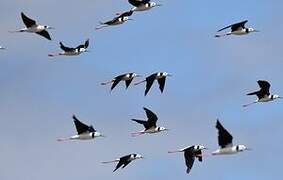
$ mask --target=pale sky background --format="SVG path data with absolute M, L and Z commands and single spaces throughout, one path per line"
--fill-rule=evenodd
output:
M 283 4 L 282 0 L 218 1 L 159 0 L 164 6 L 145 12 L 136 13 L 132 16 L 135 20 L 116 27 L 95 31 L 95 27 L 99 21 L 112 19 L 115 13 L 132 8 L 125 0 L 59 0 L 2 0 L 0 15 L 0 44 L 9 49 L 0 52 L 0 81 L 1 85 L 0 102 L 1 125 L 0 130 L 0 179 L 11 180 L 79 180 L 103 179 L 112 180 L 137 179 L 168 179 L 221 180 L 232 179 L 251 180 L 282 179 L 282 173 L 283 150 L 282 137 L 283 126 L 282 117 L 283 101 L 277 101 L 272 103 L 255 105 L 247 109 L 242 108 L 243 104 L 253 101 L 256 97 L 247 97 L 245 93 L 258 89 L 256 81 L 264 78 L 272 83 L 271 91 L 283 95 L 282 70 L 282 60 Z M 186 170 L 183 154 L 168 154 L 167 150 L 172 150 L 195 144 L 205 144 L 212 151 L 218 148 L 215 122 L 217 117 L 233 135 L 235 144 L 244 144 L 254 150 L 233 156 L 211 157 L 205 158 L 203 163 L 196 162 L 190 174 L 186 174 Z M 109 91 L 110 87 L 100 86 L 101 82 L 128 71 L 133 71 L 145 75 L 158 71 L 166 71 L 172 73 L 173 77 L 168 78 L 164 93 L 160 94 L 157 85 L 154 85 L 148 96 L 144 98 L 144 86 L 130 87 L 126 92 L 124 85 L 118 85 L 110 95 Z M 74 112 L 85 123 L 94 125 L 96 129 L 108 136 L 94 141 L 57 143 L 56 138 L 68 136 L 76 133 L 71 117 Z M 159 115 L 159 125 L 170 128 L 169 132 L 132 138 L 129 133 L 143 128 L 129 119 L 133 118 L 144 118 L 143 106 L 150 108 Z M 54 40 L 49 41 L 37 35 L 27 33 L 11 34 L 7 31 L 24 27 L 19 14 L 22 11 L 39 22 L 57 28 L 49 32 Z M 240 21 L 249 19 L 248 25 L 262 31 L 247 36 L 216 39 L 213 36 L 218 29 L 231 23 Z M 90 37 L 90 52 L 76 57 L 67 57 L 49 58 L 46 54 L 59 51 L 59 40 L 70 46 L 76 46 Z M 115 164 L 104 165 L 99 162 L 113 159 L 129 153 L 140 153 L 147 158 L 132 163 L 124 169 L 112 174 Z

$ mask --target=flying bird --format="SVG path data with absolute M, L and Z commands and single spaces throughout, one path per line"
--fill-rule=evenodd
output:
M 145 120 L 132 119 L 132 121 L 134 121 L 138 123 L 143 125 L 145 129 L 141 131 L 133 133 L 131 134 L 134 136 L 136 136 L 148 133 L 151 134 L 169 130 L 164 127 L 158 127 L 156 123 L 157 123 L 158 118 L 157 115 L 147 108 L 143 107 L 145 108 L 143 108 L 146 114 L 147 118 L 146 122 Z
M 118 16 L 109 21 L 104 22 L 100 22 L 100 24 L 96 27 L 96 31 L 97 30 L 101 29 L 105 27 L 119 25 L 124 23 L 128 21 L 129 20 L 134 20 L 128 17 L 130 16 L 134 13 L 133 12 L 132 10 L 126 12 L 120 14 L 116 14 L 120 16 Z
M 249 20 L 246 20 L 244 21 L 230 25 L 226 27 L 219 30 L 217 31 L 219 32 L 229 28 L 231 28 L 231 31 L 229 32 L 227 32 L 223 34 L 218 34 L 214 36 L 216 37 L 221 37 L 229 35 L 244 35 L 248 34 L 252 32 L 259 32 L 259 31 L 252 28 L 246 28 L 245 25 L 248 21 Z
M 51 40 L 51 38 L 47 30 L 50 29 L 54 29 L 54 28 L 49 26 L 43 25 L 38 25 L 35 20 L 32 19 L 28 17 L 22 12 L 21 11 L 21 16 L 24 23 L 26 27 L 16 31 L 9 31 L 12 32 L 24 32 L 35 33 L 44 37 L 49 40 Z
M 247 150 L 251 150 L 244 145 L 233 145 L 233 136 L 223 127 L 219 121 L 220 120 L 217 120 L 216 127 L 218 131 L 218 143 L 220 147 L 221 148 L 217 150 L 213 152 L 212 151 L 212 155 L 223 155 L 236 154 L 243 151 Z
M 118 82 L 125 81 L 126 89 L 127 89 L 133 80 L 133 79 L 137 77 L 141 77 L 141 76 L 135 73 L 126 73 L 115 77 L 110 81 L 101 83 L 101 85 L 106 85 L 112 83 L 111 90 L 111 91 L 120 83 Z
M 149 2 L 152 0 L 128 0 L 128 1 L 131 5 L 136 6 L 132 8 L 131 11 L 145 11 L 150 9 L 154 7 L 161 6 L 161 4 L 158 4 L 154 2 Z
M 174 151 L 168 151 L 168 153 L 171 153 L 184 152 L 185 163 L 186 163 L 187 168 L 186 172 L 189 174 L 193 166 L 195 159 L 196 157 L 201 163 L 202 161 L 202 150 L 207 149 L 202 145 L 192 145 L 194 146 L 185 147 L 185 148 Z
M 144 95 L 146 96 L 152 86 L 154 81 L 157 80 L 159 85 L 159 88 L 162 94 L 165 86 L 166 77 L 168 76 L 172 76 L 172 75 L 166 72 L 157 72 L 159 73 L 155 73 L 147 77 L 146 78 L 146 79 L 142 81 L 135 84 L 136 85 L 140 84 L 144 82 L 146 82 L 146 88 L 145 93 Z
M 1 46 L 0 47 L 1 50 L 7 49 L 5 47 Z
M 257 100 L 251 103 L 250 103 L 242 106 L 246 107 L 253 104 L 260 102 L 267 102 L 272 101 L 276 99 L 280 99 L 283 97 L 279 97 L 281 96 L 274 94 L 275 95 L 271 95 L 269 91 L 270 89 L 270 85 L 271 87 L 270 83 L 264 80 L 258 80 L 257 82 L 260 88 L 260 90 L 250 93 L 246 94 L 249 95 L 255 95 L 259 98 Z
M 77 131 L 77 135 L 72 136 L 67 138 L 62 138 L 58 139 L 58 141 L 75 140 L 88 140 L 93 139 L 99 137 L 106 137 L 100 133 L 96 131 L 92 125 L 90 125 L 90 126 L 83 123 L 74 115 L 72 117 L 74 121 L 75 126 Z
M 139 154 L 128 154 L 130 155 L 126 155 L 117 159 L 113 161 L 101 162 L 104 163 L 111 163 L 118 162 L 118 164 L 117 164 L 115 169 L 112 171 L 114 172 L 122 166 L 122 168 L 125 168 L 128 164 L 134 160 L 143 158 L 144 157 Z
M 88 49 L 89 43 L 89 39 L 87 39 L 84 44 L 82 44 L 74 48 L 72 47 L 66 47 L 62 42 L 58 43 L 60 44 L 60 48 L 64 51 L 62 52 L 53 54 L 49 54 L 47 55 L 51 57 L 58 56 L 63 56 L 61 55 L 68 56 L 76 56 L 82 54 L 80 53 L 88 52 L 87 47 Z

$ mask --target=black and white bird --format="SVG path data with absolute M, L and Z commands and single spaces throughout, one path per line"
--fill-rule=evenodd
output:
M 50 29 L 54 29 L 54 28 L 49 26 L 43 25 L 38 25 L 35 20 L 32 19 L 28 17 L 22 12 L 21 11 L 21 16 L 24 23 L 26 27 L 16 31 L 9 31 L 12 32 L 24 32 L 35 33 L 44 37 L 49 40 L 51 40 L 51 38 L 47 30 Z
M 157 73 L 151 74 L 150 76 L 146 77 L 146 79 L 142 81 L 135 84 L 136 85 L 140 84 L 144 82 L 146 82 L 146 89 L 144 95 L 146 96 L 153 84 L 156 79 L 159 85 L 159 88 L 162 94 L 165 86 L 166 77 L 168 76 L 172 76 L 172 75 L 166 72 L 159 72 Z
M 58 43 L 60 44 L 60 48 L 64 51 L 62 52 L 53 54 L 49 54 L 47 55 L 51 57 L 58 56 L 76 56 L 82 54 L 80 53 L 88 52 L 87 47 L 88 49 L 89 43 L 89 39 L 87 39 L 84 44 L 78 45 L 78 46 L 74 48 L 72 47 L 68 47 L 64 46 L 62 42 Z
M 171 153 L 184 152 L 185 163 L 186 163 L 187 168 L 186 172 L 189 174 L 193 166 L 196 157 L 201 163 L 202 161 L 202 150 L 207 149 L 202 145 L 192 145 L 194 146 L 185 147 L 185 148 L 173 151 L 168 151 L 168 153 Z
M 128 154 L 130 155 L 126 155 L 117 159 L 113 161 L 101 162 L 104 163 L 111 163 L 118 162 L 118 164 L 117 164 L 115 169 L 112 171 L 114 172 L 121 167 L 124 168 L 131 162 L 134 160 L 138 159 L 142 159 L 143 157 L 142 155 L 138 154 Z
M 57 140 L 59 141 L 76 140 L 89 140 L 94 139 L 98 137 L 106 137 L 100 133 L 96 131 L 92 125 L 90 125 L 90 126 L 83 123 L 74 115 L 72 117 L 74 121 L 75 126 L 77 131 L 77 135 L 72 136 L 67 138 L 61 138 Z
M 96 31 L 97 30 L 101 29 L 105 27 L 119 25 L 124 23 L 128 21 L 129 20 L 134 20 L 128 17 L 130 16 L 134 13 L 133 12 L 132 10 L 126 12 L 120 14 L 116 14 L 120 16 L 118 16 L 109 21 L 104 22 L 100 22 L 100 24 L 96 27 Z
M 7 49 L 5 47 L 1 46 L 0 45 L 0 50 L 2 50 Z
M 157 123 L 158 118 L 157 115 L 147 108 L 143 107 L 145 108 L 143 108 L 146 114 L 147 118 L 146 122 L 145 120 L 132 119 L 132 121 L 134 121 L 138 123 L 143 125 L 145 129 L 141 131 L 133 133 L 132 132 L 132 136 L 136 136 L 148 133 L 148 134 L 159 133 L 157 132 L 167 131 L 168 129 L 164 127 L 158 127 L 156 123 Z
M 270 83 L 264 80 L 258 80 L 257 82 L 260 88 L 260 90 L 250 93 L 246 94 L 249 95 L 255 95 L 259 98 L 257 100 L 251 103 L 243 105 L 245 107 L 246 107 L 253 104 L 260 102 L 267 102 L 272 101 L 276 99 L 280 99 L 283 97 L 279 97 L 281 96 L 275 94 L 273 95 L 270 94 L 270 85 L 271 87 Z
M 244 145 L 233 145 L 233 136 L 223 127 L 219 121 L 220 120 L 217 120 L 216 127 L 218 131 L 218 143 L 220 147 L 221 148 L 217 150 L 213 152 L 212 151 L 212 155 L 225 155 L 236 154 L 243 151 L 247 150 L 251 150 Z
M 249 20 L 246 20 L 244 21 L 230 25 L 226 27 L 219 30 L 217 31 L 219 32 L 229 28 L 231 28 L 231 31 L 229 32 L 227 32 L 223 34 L 218 34 L 214 36 L 216 37 L 222 37 L 228 35 L 244 35 L 254 32 L 259 32 L 259 31 L 252 28 L 246 28 L 245 25 L 248 21 Z
M 111 91 L 117 86 L 119 82 L 124 81 L 125 81 L 126 89 L 127 89 L 133 80 L 133 79 L 137 77 L 141 77 L 142 76 L 135 73 L 124 73 L 126 74 L 119 75 L 115 77 L 110 81 L 104 82 L 100 84 L 102 85 L 106 85 L 112 83 L 111 90 Z
M 154 7 L 161 6 L 161 4 L 158 4 L 154 2 L 149 2 L 152 0 L 128 0 L 128 1 L 131 5 L 136 6 L 132 8 L 131 11 L 145 11 L 150 9 Z

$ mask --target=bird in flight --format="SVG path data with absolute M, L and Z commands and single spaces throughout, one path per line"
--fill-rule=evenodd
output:
M 254 32 L 259 32 L 259 31 L 252 28 L 246 28 L 245 25 L 248 21 L 249 20 L 246 20 L 244 21 L 230 25 L 219 30 L 217 31 L 220 32 L 226 29 L 230 28 L 232 30 L 229 32 L 227 32 L 223 34 L 218 34 L 214 36 L 216 37 L 221 37 L 229 35 L 244 35 Z
M 91 124 L 90 126 L 83 123 L 74 115 L 72 117 L 74 121 L 75 126 L 77 131 L 77 134 L 67 138 L 61 138 L 57 140 L 59 141 L 76 140 L 90 140 L 99 137 L 105 137 L 105 136 L 95 130 Z
M 133 80 L 133 79 L 137 77 L 141 77 L 142 76 L 135 73 L 124 73 L 126 74 L 119 75 L 115 77 L 111 80 L 106 82 L 101 83 L 101 85 L 106 85 L 112 83 L 111 90 L 111 91 L 120 83 L 118 82 L 125 81 L 126 89 L 127 89 Z
M 164 131 L 167 131 L 168 129 L 164 127 L 158 127 L 156 123 L 157 123 L 158 118 L 157 115 L 147 108 L 143 107 L 145 108 L 143 108 L 146 114 L 147 118 L 146 122 L 145 120 L 132 119 L 132 121 L 134 121 L 138 123 L 143 125 L 145 129 L 141 131 L 133 133 L 132 132 L 132 136 L 136 136 L 144 134 L 149 133 L 149 134 L 156 133 Z
M 22 12 L 21 11 L 21 16 L 24 23 L 26 27 L 27 28 L 23 28 L 19 30 L 13 31 L 9 31 L 12 32 L 24 32 L 35 33 L 46 38 L 46 39 L 51 40 L 51 38 L 47 30 L 50 29 L 54 29 L 54 28 L 49 26 L 43 25 L 38 25 L 35 20 L 32 19 L 28 17 Z
M 218 143 L 220 147 L 219 149 L 213 152 L 212 151 L 212 155 L 225 155 L 236 154 L 240 152 L 242 152 L 246 150 L 251 150 L 244 145 L 233 145 L 233 137 L 222 125 L 219 121 L 220 120 L 217 120 L 216 125 L 216 127 L 218 131 Z
M 171 153 L 184 152 L 185 163 L 186 163 L 187 168 L 186 172 L 189 174 L 193 166 L 196 157 L 201 163 L 202 161 L 202 150 L 207 149 L 202 145 L 192 145 L 194 146 L 185 147 L 185 148 L 173 151 L 168 151 L 168 153 Z
M 114 172 L 121 167 L 124 168 L 131 162 L 134 160 L 141 159 L 144 157 L 139 154 L 128 154 L 130 155 L 126 155 L 117 159 L 113 161 L 109 161 L 103 162 L 101 163 L 111 163 L 118 162 L 118 164 L 117 164 L 115 169 L 112 171 Z
M 119 25 L 124 23 L 130 20 L 134 20 L 130 18 L 129 18 L 133 13 L 133 11 L 131 10 L 120 14 L 116 14 L 119 15 L 111 20 L 104 22 L 100 22 L 100 23 L 96 28 L 96 30 L 98 30 L 106 27 Z
M 158 4 L 154 2 L 151 2 L 151 0 L 128 0 L 129 3 L 134 6 L 131 10 L 132 11 L 145 11 L 150 9 L 154 7 L 161 6 L 161 4 Z
M 151 74 L 150 76 L 146 77 L 146 79 L 140 82 L 134 84 L 136 85 L 146 82 L 146 87 L 144 95 L 146 96 L 153 84 L 156 79 L 159 85 L 159 88 L 162 94 L 165 86 L 166 77 L 171 76 L 172 76 L 172 75 L 166 72 L 159 72 L 157 73 Z
M 88 52 L 87 47 L 88 49 L 89 43 L 89 39 L 87 39 L 84 44 L 79 45 L 76 47 L 75 48 L 71 47 L 66 47 L 62 42 L 58 43 L 60 44 L 60 48 L 64 51 L 63 52 L 51 54 L 48 54 L 49 57 L 60 56 L 76 56 L 82 54 L 80 53 Z
M 267 102 L 272 101 L 276 99 L 280 99 L 283 97 L 279 97 L 281 96 L 275 94 L 273 95 L 270 94 L 270 86 L 271 86 L 269 82 L 264 80 L 258 80 L 257 82 L 260 88 L 260 90 L 250 93 L 246 94 L 249 95 L 255 95 L 259 98 L 257 100 L 251 103 L 243 105 L 245 107 L 246 107 L 253 104 L 261 102 Z

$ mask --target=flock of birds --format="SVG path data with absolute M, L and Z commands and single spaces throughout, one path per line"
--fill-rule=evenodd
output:
M 109 21 L 100 23 L 96 28 L 98 30 L 110 26 L 119 25 L 133 19 L 128 18 L 133 15 L 134 12 L 139 11 L 145 11 L 161 5 L 149 0 L 127 0 L 134 7 L 128 11 L 122 13 L 118 13 L 116 17 Z M 233 136 L 225 129 L 218 119 L 216 123 L 216 128 L 218 132 L 218 141 L 219 149 L 207 155 L 222 155 L 235 154 L 250 149 L 243 145 L 233 145 Z M 94 139 L 98 137 L 104 137 L 104 135 L 94 129 L 93 125 L 87 125 L 82 122 L 74 115 L 73 116 L 74 123 L 77 131 L 77 134 L 70 137 L 57 139 L 58 141 L 77 140 L 87 140 Z M 144 109 L 148 120 L 131 119 L 131 120 L 144 126 L 144 130 L 132 133 L 132 136 L 137 136 L 145 134 L 157 133 L 169 130 L 166 128 L 157 126 L 157 122 L 158 118 L 156 114 L 144 106 Z M 203 151 L 207 148 L 203 145 L 194 145 L 177 150 L 167 152 L 169 153 L 184 152 L 185 162 L 187 169 L 187 174 L 191 171 L 196 157 L 201 162 L 204 156 Z M 51 41 L 51 37 L 48 30 L 53 28 L 49 26 L 36 24 L 38 23 L 21 12 L 21 17 L 26 27 L 13 32 L 24 32 L 35 33 Z M 270 83 L 264 80 L 258 80 L 258 84 L 260 88 L 259 90 L 246 95 L 256 95 L 258 99 L 253 102 L 242 106 L 246 107 L 256 103 L 273 101 L 273 100 L 282 98 L 278 95 L 270 95 Z M 144 94 L 146 96 L 151 88 L 155 80 L 158 82 L 161 93 L 164 92 L 166 77 L 173 76 L 166 72 L 157 72 L 148 76 L 143 80 L 133 85 L 137 85 L 146 82 L 146 86 Z M 216 34 L 215 37 L 221 37 L 231 35 L 245 35 L 254 32 L 258 32 L 256 29 L 244 27 L 248 21 L 246 20 L 241 22 L 230 25 L 219 30 L 219 32 L 230 28 L 230 31 L 220 34 Z M 62 50 L 62 52 L 49 54 L 50 57 L 61 56 L 75 56 L 88 51 L 89 41 L 87 39 L 84 43 L 75 47 L 67 47 L 61 42 L 59 43 Z M 116 76 L 111 80 L 100 84 L 103 85 L 111 84 L 111 92 L 121 81 L 125 81 L 126 90 L 130 85 L 134 79 L 142 76 L 132 72 Z M 114 170 L 115 171 L 121 167 L 125 167 L 134 160 L 143 158 L 142 155 L 133 153 L 116 159 L 112 161 L 102 162 L 105 163 L 111 163 L 118 162 Z M 5 49 L 4 47 L 0 46 L 0 49 Z

